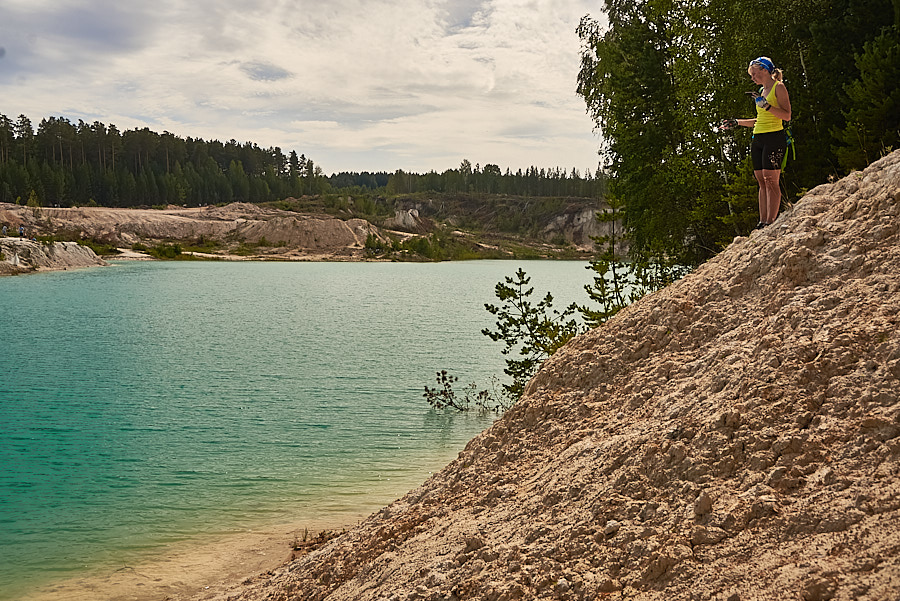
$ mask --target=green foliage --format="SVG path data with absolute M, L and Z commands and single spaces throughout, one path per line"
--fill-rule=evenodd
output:
M 28 200 L 26 206 L 33 208 L 41 208 L 41 203 L 39 199 L 35 190 L 31 190 L 29 194 Z
M 167 259 L 171 260 L 180 258 L 182 254 L 182 247 L 176 243 L 174 244 L 164 244 L 158 245 L 152 248 L 148 249 L 149 254 L 159 259 Z
M 331 210 L 371 219 L 391 215 L 390 208 L 370 193 L 375 189 L 391 195 L 424 192 L 506 194 L 528 196 L 600 197 L 606 181 L 598 175 L 554 167 L 502 172 L 496 164 L 425 173 L 341 173 L 326 177 L 311 160 L 292 151 L 288 159 L 279 148 L 262 148 L 252 143 L 181 138 L 167 132 L 160 134 L 146 128 L 121 131 L 114 125 L 79 121 L 76 125 L 61 117 L 43 118 L 36 129 L 29 118 L 22 114 L 15 122 L 0 113 L 0 201 L 13 202 L 34 190 L 44 206 L 84 206 L 92 200 L 100 206 L 193 206 L 234 202 L 277 202 L 340 191 L 333 199 Z
M 863 53 L 856 56 L 856 64 L 860 77 L 844 86 L 849 102 L 844 114 L 846 126 L 835 131 L 835 136 L 841 143 L 834 150 L 842 167 L 848 170 L 861 169 L 900 144 L 900 29 L 885 29 L 880 36 L 865 44 Z
M 618 311 L 649 293 L 660 289 L 684 275 L 688 269 L 675 263 L 663 256 L 655 256 L 633 251 L 630 257 L 626 257 L 623 250 L 628 241 L 626 234 L 616 229 L 623 203 L 614 196 L 608 199 L 610 209 L 597 215 L 598 221 L 609 224 L 609 235 L 594 238 L 595 244 L 600 251 L 587 267 L 595 272 L 593 284 L 584 286 L 589 298 L 595 304 L 577 306 L 588 327 L 596 327 L 613 317 Z
M 497 317 L 496 330 L 485 328 L 481 332 L 496 342 L 503 342 L 504 346 L 500 353 L 504 355 L 517 355 L 519 359 L 507 358 L 504 373 L 512 377 L 512 383 L 502 385 L 508 396 L 513 399 L 521 397 L 525 386 L 542 362 L 583 329 L 573 317 L 578 308 L 574 303 L 561 312 L 553 309 L 553 296 L 549 293 L 535 305 L 530 299 L 535 289 L 529 286 L 531 280 L 520 267 L 514 277 L 507 277 L 495 286 L 495 294 L 501 305 L 485 304 L 485 309 Z
M 602 157 L 610 178 L 610 190 L 624 202 L 623 213 L 633 252 L 694 266 L 717 252 L 738 233 L 747 234 L 755 222 L 756 207 L 736 185 L 743 185 L 750 131 L 718 133 L 715 126 L 727 117 L 751 117 L 756 113 L 744 94 L 749 88 L 746 71 L 750 59 L 768 54 L 783 71 L 791 98 L 797 157 L 782 176 L 786 202 L 836 174 L 838 163 L 845 169 L 856 168 L 898 144 L 897 118 L 898 51 L 896 6 L 889 0 L 788 0 L 764 7 L 747 0 L 681 3 L 670 0 L 605 0 L 606 23 L 586 17 L 578 29 L 584 47 L 578 89 L 603 135 Z
M 465 386 L 459 395 L 452 386 L 459 380 L 444 370 L 437 372 L 437 388 L 426 387 L 424 396 L 431 406 L 437 409 L 450 409 L 467 412 L 472 406 L 485 410 L 501 412 L 511 407 L 522 395 L 526 385 L 543 361 L 585 328 L 572 318 L 578 309 L 574 303 L 561 312 L 554 309 L 552 295 L 548 294 L 535 305 L 529 300 L 534 291 L 529 285 L 531 280 L 520 267 L 514 277 L 507 277 L 495 286 L 495 294 L 502 305 L 485 304 L 485 309 L 497 317 L 496 330 L 484 328 L 481 333 L 496 342 L 503 342 L 502 354 L 520 357 L 507 359 L 504 373 L 512 378 L 511 383 L 501 385 L 499 391 L 495 385 L 491 391 L 481 390 L 473 383 Z
M 81 231 L 60 229 L 52 235 L 37 236 L 37 240 L 44 244 L 51 244 L 55 242 L 76 242 L 81 245 L 90 248 L 97 256 L 106 255 L 113 255 L 120 254 L 120 251 L 112 244 L 107 241 L 90 238 L 81 238 Z
M 684 133 L 692 119 L 679 113 L 678 93 L 672 68 L 674 44 L 672 38 L 678 35 L 673 22 L 684 16 L 672 3 L 641 3 L 633 10 L 608 1 L 610 28 L 604 33 L 599 23 L 584 19 L 579 32 L 593 50 L 592 54 L 585 53 L 578 90 L 586 100 L 591 113 L 604 132 L 606 165 L 616 177 L 610 183 L 612 193 L 623 199 L 626 225 L 632 235 L 632 243 L 641 249 L 660 244 L 666 252 L 682 256 L 690 251 L 684 247 L 684 233 L 690 196 L 702 175 L 702 162 L 696 166 L 697 155 Z M 668 19 L 668 10 L 675 13 Z
M 727 234 L 742 235 L 751 230 L 758 223 L 758 184 L 753 172 L 751 161 L 748 156 L 738 165 L 736 173 L 732 174 L 723 187 L 721 201 L 728 211 L 716 216 L 721 222 L 727 226 Z M 721 244 L 725 244 L 728 240 L 723 240 Z M 802 195 L 806 190 L 799 190 Z
M 257 254 L 259 251 L 259 245 L 254 243 L 249 243 L 242 240 L 239 245 L 235 248 L 230 251 L 232 255 L 233 254 L 239 256 L 249 256 Z
M 487 164 L 483 168 L 477 164 L 473 167 L 468 160 L 464 160 L 458 169 L 448 169 L 440 173 L 432 171 L 425 174 L 410 173 L 400 170 L 390 175 L 384 190 L 386 194 L 400 195 L 430 192 L 456 194 L 491 194 L 545 197 L 599 197 L 605 193 L 605 180 L 601 173 L 581 173 L 575 169 L 570 172 L 559 167 L 551 168 L 540 168 L 533 166 L 525 170 L 519 169 L 514 173 L 508 169 L 505 173 L 496 164 Z
M 134 206 L 201 205 L 236 201 L 259 202 L 323 192 L 328 185 L 321 171 L 311 160 L 292 152 L 290 162 L 278 147 L 263 148 L 251 143 L 207 141 L 197 138 L 184 139 L 167 132 L 160 134 L 147 129 L 121 131 L 115 126 L 98 122 L 73 124 L 63 117 L 42 119 L 36 130 L 28 118 L 22 115 L 14 122 L 0 113 L 0 201 L 13 202 L 33 190 L 44 206 L 85 206 L 93 202 L 102 206 Z
M 121 253 L 114 245 L 106 242 L 102 242 L 90 239 L 81 239 L 83 240 L 78 240 L 79 244 L 89 247 L 97 256 L 108 255 L 116 255 Z
M 330 188 L 341 193 L 330 195 L 347 203 L 346 210 L 352 209 L 363 214 L 369 213 L 373 208 L 359 205 L 357 200 L 378 202 L 378 198 L 369 197 L 369 192 L 376 191 L 383 196 L 397 196 L 423 193 L 508 195 L 536 197 L 601 197 L 605 190 L 605 180 L 601 173 L 579 172 L 576 168 L 568 171 L 559 167 L 547 168 L 530 167 L 513 172 L 508 168 L 504 173 L 497 164 L 473 165 L 467 160 L 461 164 L 460 168 L 422 174 L 399 170 L 395 172 L 361 173 L 341 172 L 326 178 Z M 380 214 L 380 207 L 376 206 L 376 214 Z
M 629 279 L 625 272 L 627 269 L 623 253 L 624 235 L 615 229 L 620 220 L 623 203 L 616 197 L 608 197 L 607 202 L 611 209 L 597 214 L 597 221 L 608 224 L 611 234 L 594 238 L 595 245 L 602 250 L 589 264 L 588 268 L 596 272 L 593 285 L 584 287 L 587 294 L 598 306 L 582 306 L 578 308 L 589 326 L 599 325 L 613 316 L 633 298 L 629 290 Z
M 474 407 L 482 411 L 501 412 L 512 406 L 512 401 L 506 395 L 497 393 L 496 389 L 492 391 L 484 390 L 479 390 L 476 384 L 472 383 L 462 388 L 462 392 L 458 394 L 452 385 L 458 381 L 458 377 L 450 375 L 446 370 L 442 370 L 435 375 L 438 387 L 432 388 L 425 386 L 424 396 L 429 404 L 435 409 L 439 410 L 450 409 L 462 412 L 468 411 Z
M 401 241 L 395 238 L 385 242 L 372 234 L 368 234 L 364 247 L 368 256 L 389 259 L 397 261 L 434 261 L 465 260 L 487 258 L 506 258 L 505 254 L 497 250 L 479 248 L 472 242 L 464 238 L 458 237 L 446 229 L 439 228 L 429 234 L 420 236 L 412 236 Z
M 573 303 L 561 312 L 553 308 L 553 297 L 549 293 L 535 306 L 530 299 L 534 291 L 524 270 L 518 269 L 514 278 L 507 277 L 495 286 L 495 295 L 502 305 L 485 304 L 485 309 L 497 317 L 495 330 L 484 328 L 482 334 L 505 345 L 500 353 L 520 357 L 507 359 L 504 373 L 512 378 L 511 384 L 502 384 L 502 395 L 481 391 L 473 384 L 466 387 L 462 398 L 454 392 L 453 385 L 458 379 L 445 371 L 437 372 L 439 388 L 425 387 L 425 397 L 433 407 L 466 410 L 470 404 L 483 405 L 489 401 L 497 412 L 512 406 L 523 395 L 525 387 L 544 361 L 575 336 L 610 319 L 621 309 L 645 295 L 660 289 L 684 275 L 688 268 L 660 258 L 633 252 L 629 261 L 622 253 L 628 237 L 616 226 L 620 223 L 622 202 L 614 197 L 609 199 L 610 210 L 596 214 L 597 220 L 608 225 L 609 234 L 593 239 L 600 252 L 587 266 L 597 273 L 593 284 L 584 288 L 594 305 L 578 305 Z M 579 312 L 584 323 L 571 318 Z
M 182 252 L 194 252 L 209 253 L 214 251 L 222 246 L 219 241 L 215 239 L 206 237 L 201 235 L 195 240 L 193 244 L 187 245 L 182 245 Z M 134 251 L 138 249 L 133 247 Z
M 390 241 L 386 242 L 381 239 L 370 232 L 368 235 L 364 246 L 369 256 L 383 256 L 395 250 L 394 246 Z M 399 245 L 396 249 L 399 250 Z

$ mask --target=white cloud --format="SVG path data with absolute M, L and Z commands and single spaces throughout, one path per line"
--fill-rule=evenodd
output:
M 185 136 L 251 141 L 305 154 L 327 170 L 441 170 L 457 166 L 462 158 L 516 168 L 533 165 L 587 168 L 595 166 L 597 142 L 582 100 L 575 95 L 579 44 L 575 30 L 581 16 L 597 6 L 585 0 L 561 3 L 544 0 L 332 0 L 326 3 L 301 0 L 161 0 L 143 9 L 110 1 L 12 2 L 6 24 L 0 24 L 0 44 L 7 52 L 0 60 L 0 112 L 13 116 L 23 112 L 35 119 L 52 115 L 103 121 L 124 128 L 147 126 Z

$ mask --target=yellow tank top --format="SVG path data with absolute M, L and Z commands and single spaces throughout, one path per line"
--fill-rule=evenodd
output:
M 771 114 L 771 112 L 757 106 L 757 119 L 753 131 L 754 134 L 765 133 L 783 130 L 783 123 L 781 119 Z M 767 102 L 773 107 L 780 108 L 775 91 L 780 82 L 776 82 L 772 87 L 769 93 L 766 97 Z

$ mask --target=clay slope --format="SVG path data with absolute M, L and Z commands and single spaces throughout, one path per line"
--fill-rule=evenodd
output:
M 222 597 L 246 600 L 579 599 L 876 600 L 900 598 L 900 234 L 900 151 L 857 174 L 814 190 L 772 226 L 739 239 L 717 257 L 681 281 L 629 307 L 604 326 L 572 341 L 549 360 L 530 384 L 524 400 L 466 447 L 456 460 L 417 489 L 323 547 Z
M 273 209 L 266 209 L 247 203 L 233 203 L 222 207 L 184 208 L 173 207 L 163 210 L 150 210 L 96 207 L 34 209 L 10 204 L 0 204 L 0 222 L 10 224 L 14 232 L 20 225 L 25 225 L 29 236 L 57 234 L 63 232 L 118 245 L 129 246 L 136 243 L 154 244 L 163 241 L 177 241 L 192 243 L 202 240 L 214 240 L 226 246 L 245 242 L 255 244 L 267 241 L 268 245 L 309 253 L 351 254 L 360 252 L 369 234 L 382 235 L 364 219 L 342 220 L 325 215 L 307 215 Z
M 0 238 L 0 254 L 3 258 L 0 262 L 0 275 L 12 275 L 39 270 L 61 270 L 73 268 L 107 265 L 91 249 L 74 242 L 41 243 L 21 238 Z

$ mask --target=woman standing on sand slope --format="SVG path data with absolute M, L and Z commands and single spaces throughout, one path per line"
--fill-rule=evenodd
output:
M 759 184 L 759 205 L 760 221 L 755 229 L 759 229 L 774 222 L 778 215 L 781 199 L 780 181 L 781 165 L 787 149 L 787 141 L 783 122 L 791 120 L 791 107 L 788 92 L 784 84 L 782 71 L 775 68 L 773 62 L 768 57 L 760 57 L 752 60 L 747 70 L 753 82 L 761 87 L 759 93 L 750 93 L 754 98 L 757 114 L 756 118 L 746 119 L 726 119 L 721 126 L 727 130 L 738 126 L 753 127 L 753 136 L 751 146 L 751 157 L 755 176 Z

